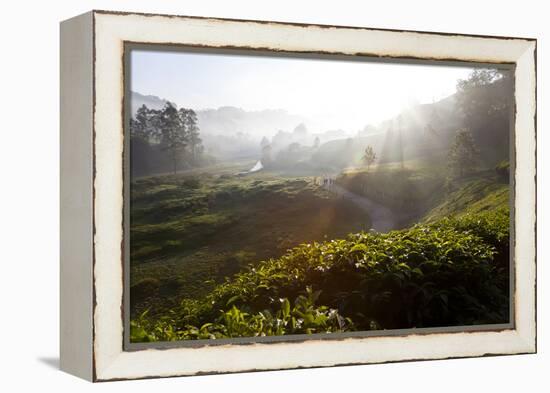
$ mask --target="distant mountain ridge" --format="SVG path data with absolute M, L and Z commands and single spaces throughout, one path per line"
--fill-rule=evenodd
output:
M 202 133 L 206 134 L 231 136 L 239 134 L 249 134 L 255 138 L 260 138 L 265 135 L 273 135 L 279 130 L 291 130 L 301 123 L 307 121 L 305 117 L 298 115 L 293 115 L 282 109 L 268 109 L 257 111 L 247 111 L 240 108 L 229 106 L 224 106 L 216 109 L 212 109 L 196 110 L 198 120 L 200 127 Z M 131 106 L 132 114 L 135 114 L 139 107 L 145 105 L 151 109 L 161 109 L 169 101 L 154 95 L 146 95 L 135 92 L 131 92 Z
M 384 121 L 375 126 L 369 125 L 357 133 L 348 133 L 343 130 L 326 130 L 320 133 L 311 131 L 300 138 L 294 138 L 293 130 L 301 123 L 308 124 L 310 119 L 297 115 L 293 115 L 281 109 L 269 109 L 257 111 L 250 111 L 230 106 L 196 111 L 204 145 L 210 153 L 220 157 L 244 157 L 259 156 L 260 152 L 259 141 L 263 136 L 267 136 L 275 151 L 279 151 L 296 142 L 304 146 L 312 146 L 317 135 L 320 139 L 321 144 L 311 159 L 318 164 L 329 166 L 345 166 L 349 163 L 360 160 L 366 146 L 373 146 L 377 156 L 377 162 L 382 163 L 400 161 L 421 157 L 438 155 L 445 156 L 457 130 L 465 126 L 458 105 L 456 93 L 441 100 L 432 103 L 420 104 L 404 110 L 398 115 Z M 471 126 L 474 139 L 480 152 L 481 161 L 488 165 L 493 165 L 508 157 L 507 143 L 497 145 L 495 141 L 508 140 L 510 127 L 508 115 L 498 116 L 494 116 L 478 120 Z M 153 95 L 143 95 L 132 91 L 132 106 L 133 114 L 142 104 L 154 109 L 161 109 L 168 101 Z
M 133 116 L 141 106 L 146 105 L 149 109 L 153 109 L 158 110 L 163 108 L 168 101 L 157 96 L 153 95 L 145 95 L 135 92 L 131 92 L 131 111 Z

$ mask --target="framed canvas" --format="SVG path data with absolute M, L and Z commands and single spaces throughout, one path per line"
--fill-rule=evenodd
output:
M 61 369 L 86 379 L 98 381 L 514 354 L 536 353 L 536 39 L 162 15 L 93 11 L 61 23 Z

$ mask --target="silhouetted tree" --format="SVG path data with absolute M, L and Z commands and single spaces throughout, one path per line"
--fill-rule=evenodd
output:
M 308 132 L 307 128 L 304 123 L 299 123 L 301 124 L 297 125 L 293 131 L 293 132 L 295 135 L 304 137 Z
M 316 136 L 314 140 L 313 148 L 314 147 L 316 150 L 320 145 L 320 140 L 319 136 Z
M 288 147 L 288 151 L 292 153 L 295 153 L 299 151 L 301 147 L 300 143 L 294 142 L 295 143 L 291 143 Z
M 271 144 L 270 143 L 266 136 L 263 136 L 263 137 L 260 143 L 260 146 L 262 149 L 267 146 Z
M 151 168 L 151 163 L 153 152 L 150 143 L 152 129 L 150 125 L 151 111 L 144 105 L 137 110 L 135 118 L 130 118 L 130 150 L 132 157 L 130 169 L 132 176 L 147 174 Z
M 404 169 L 404 157 L 402 136 L 403 128 L 403 118 L 402 114 L 400 114 L 397 120 L 398 124 L 397 143 L 396 150 L 400 164 L 401 169 Z
M 195 112 L 191 109 L 180 108 L 179 112 L 181 119 L 182 124 L 185 130 L 186 136 L 188 143 L 191 155 L 191 162 L 195 165 L 198 161 L 198 157 L 202 151 L 201 147 L 202 141 L 199 135 L 199 129 L 197 125 L 197 117 Z
M 268 167 L 272 164 L 272 148 L 270 144 L 268 144 L 262 148 L 262 152 L 261 161 L 262 165 L 267 168 Z
M 167 103 L 160 113 L 158 115 L 158 131 L 160 134 L 160 141 L 161 149 L 168 152 L 171 161 L 173 166 L 173 171 L 176 175 L 180 160 L 185 148 L 189 142 L 189 138 L 186 129 L 179 112 L 173 104 Z
M 457 107 L 462 118 L 462 126 L 469 129 L 476 144 L 480 151 L 480 159 L 484 164 L 492 166 L 509 156 L 510 130 L 511 109 L 513 105 L 513 82 L 512 73 L 495 69 L 475 69 L 466 79 L 458 81 L 456 99 Z
M 135 116 L 130 119 L 130 148 L 132 156 L 132 174 L 145 174 L 154 171 L 165 170 L 168 164 L 175 174 L 181 161 L 185 160 L 188 164 L 197 165 L 204 151 L 198 125 L 196 113 L 191 109 L 182 108 L 178 110 L 174 104 L 168 103 L 160 110 L 153 110 L 144 105 L 137 110 Z
M 138 137 L 148 141 L 151 135 L 151 123 L 150 125 L 151 112 L 146 105 L 143 105 L 137 110 L 135 118 L 130 119 L 130 124 L 131 136 Z
M 449 151 L 448 164 L 451 171 L 456 174 L 462 177 L 472 172 L 477 167 L 479 156 L 479 152 L 476 146 L 471 132 L 468 129 L 464 128 L 457 131 L 454 141 Z
M 376 158 L 376 155 L 372 147 L 373 146 L 367 146 L 363 155 L 362 160 L 365 164 L 367 167 L 367 173 L 369 170 L 371 165 L 375 162 Z

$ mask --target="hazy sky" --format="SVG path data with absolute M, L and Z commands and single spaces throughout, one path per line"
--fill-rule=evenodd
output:
M 171 51 L 162 52 L 134 50 L 131 55 L 132 68 L 131 89 L 142 94 L 151 94 L 174 102 L 179 106 L 201 109 L 234 106 L 247 110 L 284 109 L 291 113 L 306 116 L 323 123 L 326 128 L 346 128 L 355 130 L 367 124 L 375 124 L 395 115 L 412 103 L 429 103 L 454 93 L 457 80 L 466 77 L 473 69 L 462 67 L 409 65 L 352 61 L 305 59 L 257 56 L 246 56 L 179 52 Z

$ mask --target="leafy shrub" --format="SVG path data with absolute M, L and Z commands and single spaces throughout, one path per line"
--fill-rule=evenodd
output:
M 236 275 L 217 287 L 202 300 L 183 300 L 180 307 L 160 319 L 151 319 L 144 314 L 132 322 L 132 341 L 147 341 L 234 337 L 360 330 L 447 326 L 508 322 L 508 287 L 509 213 L 506 208 L 495 211 L 447 218 L 433 223 L 419 224 L 409 229 L 382 234 L 373 232 L 350 235 L 345 239 L 299 245 L 280 258 L 264 261 Z M 316 293 L 310 288 L 323 288 Z
M 200 179 L 197 177 L 189 177 L 191 178 L 186 178 L 183 182 L 183 186 L 192 189 L 198 189 L 201 185 Z
M 507 209 L 509 205 L 509 185 L 498 182 L 493 174 L 482 178 L 455 180 L 449 179 L 448 192 L 438 205 L 425 214 L 423 220 L 432 222 L 446 217 L 453 216 L 463 215 L 467 213 L 476 213 L 492 211 L 499 211 L 502 209 Z
M 145 278 L 130 287 L 130 295 L 135 303 L 140 303 L 144 300 L 152 296 L 158 292 L 160 285 L 159 280 L 152 278 Z
M 287 298 L 279 299 L 280 307 L 274 312 L 268 309 L 255 313 L 245 312 L 233 305 L 227 311 L 221 311 L 216 321 L 212 323 L 206 323 L 198 327 L 189 324 L 180 329 L 174 329 L 177 324 L 173 319 L 164 318 L 153 324 L 146 319 L 147 312 L 142 313 L 137 319 L 131 322 L 131 340 L 140 342 L 182 340 L 189 339 L 207 339 L 266 336 L 293 334 L 309 334 L 323 332 L 341 332 L 353 328 L 351 321 L 339 315 L 337 311 L 324 306 L 316 306 L 315 303 L 321 291 L 314 291 L 308 286 L 305 293 L 297 297 L 293 306 Z
M 398 211 L 409 212 L 416 209 L 423 210 L 425 205 L 429 205 L 433 197 L 443 186 L 443 180 L 436 174 L 404 169 L 393 169 L 389 170 L 379 170 L 372 172 L 364 172 L 350 173 L 338 176 L 337 182 L 345 188 L 357 194 L 366 196 L 366 197 Z
M 499 178 L 503 181 L 507 182 L 509 181 L 510 169 L 510 165 L 509 161 L 503 161 L 501 162 L 495 166 L 495 171 Z

